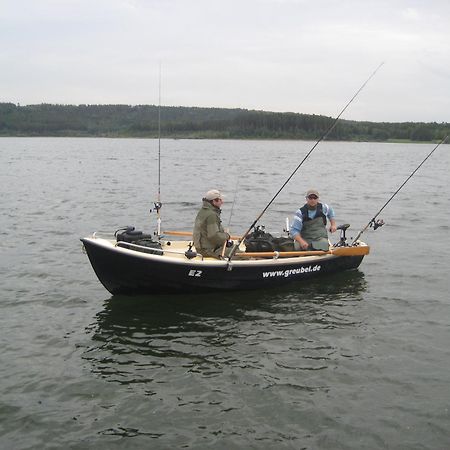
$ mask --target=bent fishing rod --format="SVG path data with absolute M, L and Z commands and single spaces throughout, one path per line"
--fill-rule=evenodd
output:
M 407 178 L 395 192 L 391 196 L 389 199 L 373 217 L 368 223 L 358 234 L 354 240 L 353 240 L 351 245 L 355 244 L 363 233 L 368 229 L 366 228 L 373 227 L 375 231 L 376 229 L 384 224 L 383 220 L 377 221 L 376 219 L 377 217 L 391 201 L 398 193 L 403 187 L 414 175 L 419 169 L 421 167 L 440 145 L 445 143 L 448 139 L 448 135 L 441 140 L 425 158 L 419 165 Z
M 282 185 L 262 211 L 239 240 L 230 253 L 229 260 L 233 257 L 237 249 L 264 214 L 285 187 L 322 140 L 326 138 L 335 127 L 342 115 L 367 84 L 375 75 L 385 62 L 382 62 L 373 72 L 356 92 L 337 116 L 327 130 L 322 134 L 302 160 Z

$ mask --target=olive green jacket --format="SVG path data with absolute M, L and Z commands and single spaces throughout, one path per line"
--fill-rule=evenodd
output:
M 196 217 L 193 232 L 193 237 L 194 245 L 198 253 L 202 254 L 204 256 L 211 256 L 218 257 L 221 253 L 223 245 L 229 236 L 223 229 L 220 218 L 221 210 L 212 205 L 209 201 L 204 200 L 203 204 Z

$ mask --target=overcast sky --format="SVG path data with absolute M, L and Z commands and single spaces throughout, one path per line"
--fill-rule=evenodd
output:
M 49 103 L 78 104 L 158 104 L 159 64 L 162 68 L 162 104 L 171 105 L 238 108 L 320 114 L 335 116 L 381 62 L 386 62 L 342 117 L 356 120 L 450 122 L 450 0 L 115 0 L 0 0 L 0 101 L 24 104 Z

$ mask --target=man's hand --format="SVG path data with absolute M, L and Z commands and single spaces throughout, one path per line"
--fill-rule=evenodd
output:
M 302 250 L 306 250 L 307 249 L 309 245 L 308 242 L 303 239 L 299 237 L 297 240 L 298 244 L 299 242 L 300 247 Z
M 334 219 L 331 219 L 330 221 L 330 225 L 329 230 L 332 234 L 333 233 L 337 230 L 336 223 Z

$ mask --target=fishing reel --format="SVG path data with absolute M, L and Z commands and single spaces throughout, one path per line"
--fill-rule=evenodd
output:
M 369 224 L 369 226 L 375 230 L 380 227 L 384 225 L 385 223 L 383 219 L 377 219 L 379 220 L 372 219 Z
M 157 214 L 162 207 L 162 202 L 158 201 L 156 202 L 154 202 L 154 208 L 149 210 L 150 214 L 151 213 L 154 211 L 152 210 L 156 211 Z
M 253 232 L 251 233 L 252 235 L 252 237 L 256 238 L 261 237 L 265 235 L 265 226 L 261 225 L 259 225 L 255 227 Z

